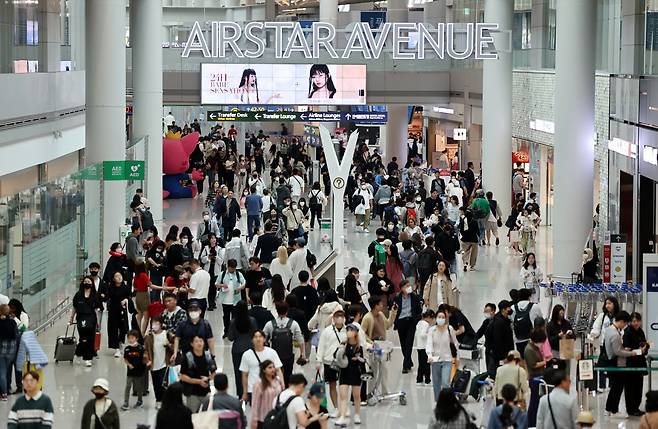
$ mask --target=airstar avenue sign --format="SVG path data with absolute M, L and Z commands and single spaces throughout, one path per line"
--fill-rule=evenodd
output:
M 233 22 L 213 21 L 205 32 L 198 20 L 194 24 L 181 56 L 186 57 L 197 51 L 207 58 L 224 58 L 228 56 L 253 59 L 262 57 L 268 47 L 266 33 L 273 33 L 275 58 L 290 58 L 293 53 L 299 53 L 308 59 L 319 59 L 321 54 L 327 54 L 334 59 L 347 59 L 356 53 L 360 53 L 363 59 L 379 59 L 385 46 L 392 49 L 393 59 L 406 60 L 426 59 L 426 52 L 433 52 L 438 59 L 452 58 L 460 61 L 473 57 L 477 59 L 497 59 L 493 34 L 498 32 L 498 24 L 482 23 L 472 24 L 439 23 L 435 25 L 420 23 L 384 23 L 375 30 L 366 22 L 355 23 L 350 29 L 344 32 L 346 39 L 345 47 L 340 54 L 336 49 L 337 30 L 332 24 L 324 22 L 313 22 L 310 29 L 304 29 L 299 22 L 251 22 L 243 26 Z

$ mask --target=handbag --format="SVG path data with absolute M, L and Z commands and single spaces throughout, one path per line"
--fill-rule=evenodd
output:
M 569 360 L 574 358 L 574 350 L 575 340 L 568 338 L 563 338 L 559 340 L 559 355 L 560 359 Z
M 208 407 L 204 410 L 202 406 L 198 413 L 192 413 L 192 422 L 195 429 L 219 428 L 219 419 L 220 415 L 219 410 L 213 410 L 214 393 L 213 395 L 212 393 L 209 397 Z
M 366 211 L 365 206 L 366 205 L 360 204 L 355 208 L 354 214 L 355 212 L 355 215 L 365 215 Z
M 502 227 L 503 225 L 503 223 L 501 219 L 499 217 L 497 220 L 497 225 L 498 227 Z

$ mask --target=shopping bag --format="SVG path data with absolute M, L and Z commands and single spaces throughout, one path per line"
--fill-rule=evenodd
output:
M 573 339 L 564 338 L 559 340 L 559 351 L 560 359 L 567 360 L 574 358 L 574 350 L 575 340 Z
M 321 375 L 319 370 L 316 371 L 315 379 L 315 383 L 324 383 L 323 377 Z M 327 399 L 326 395 L 325 395 L 321 403 L 321 407 L 327 408 Z
M 453 362 L 451 367 L 450 378 L 450 382 L 451 384 L 457 372 L 457 366 L 455 362 Z
M 207 408 L 204 411 L 202 405 L 198 412 L 192 414 L 192 421 L 194 429 L 200 429 L 219 428 L 219 410 L 213 410 L 214 393 L 209 396 L 209 400 Z
M 167 367 L 165 376 L 163 382 L 163 387 L 167 388 L 169 386 L 179 381 L 179 374 L 180 366 L 177 366 L 173 367 Z
M 101 332 L 98 332 L 98 330 L 95 334 L 94 347 L 94 351 L 97 352 L 100 350 L 101 344 Z

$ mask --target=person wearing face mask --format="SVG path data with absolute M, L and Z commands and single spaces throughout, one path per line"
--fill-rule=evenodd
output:
M 125 284 L 121 272 L 117 272 L 112 275 L 113 282 L 108 286 L 108 321 L 107 325 L 108 333 L 108 347 L 116 350 L 114 357 L 118 358 L 122 357 L 121 348 L 128 330 L 128 318 L 131 293 L 131 289 Z
M 385 223 L 384 218 L 384 211 L 385 207 L 389 204 L 392 198 L 392 190 L 388 183 L 387 179 L 383 179 L 380 186 L 377 190 L 373 198 L 376 205 L 376 212 L 380 217 L 381 222 L 383 227 Z
M 94 351 L 95 334 L 100 328 L 98 321 L 99 319 L 98 313 L 101 305 L 94 287 L 92 278 L 87 276 L 83 279 L 78 292 L 74 295 L 72 303 L 72 313 L 69 322 L 72 325 L 76 319 L 80 340 L 76 348 L 76 355 L 83 359 L 87 367 L 91 367 L 95 349 Z
M 165 390 L 163 386 L 164 379 L 166 374 L 167 364 L 171 359 L 172 351 L 171 345 L 168 339 L 167 332 L 164 328 L 162 316 L 156 316 L 151 319 L 151 329 L 144 339 L 144 344 L 146 359 L 146 365 L 150 372 L 156 401 L 156 408 L 159 408 Z
M 502 300 L 498 305 L 498 311 L 489 325 L 485 334 L 485 349 L 488 351 L 487 356 L 487 371 L 494 371 L 499 367 L 510 351 L 515 349 L 512 327 L 512 323 L 510 317 L 512 310 L 512 303 L 506 300 Z
M 288 241 L 291 245 L 295 239 L 302 237 L 304 233 L 303 224 L 305 220 L 304 214 L 298 207 L 296 202 L 292 201 L 289 206 L 283 209 L 282 214 L 285 219 L 286 223 L 286 227 L 288 235 Z
M 211 325 L 207 320 L 201 318 L 201 311 L 197 303 L 191 302 L 188 307 L 188 319 L 180 323 L 177 327 L 173 353 L 169 361 L 173 365 L 178 354 L 179 350 L 184 354 L 190 351 L 192 339 L 199 336 L 204 342 L 204 347 L 214 358 L 215 342 Z
M 427 334 L 432 327 L 436 325 L 436 314 L 433 309 L 428 309 L 423 312 L 421 321 L 420 319 L 416 325 L 414 337 L 414 347 L 417 351 L 418 359 L 418 366 L 416 382 L 419 386 L 423 382 L 427 385 L 431 383 L 431 370 L 426 351 L 427 338 Z
M 368 227 L 370 223 L 371 215 L 371 208 L 373 207 L 374 197 L 371 189 L 365 181 L 363 181 L 353 195 L 353 201 L 358 203 L 354 211 L 357 216 L 357 226 L 363 226 L 363 232 L 369 233 Z
M 496 312 L 496 305 L 493 303 L 487 303 L 484 307 L 483 313 L 484 319 L 480 327 L 476 332 L 476 336 L 478 340 L 483 337 L 486 333 L 489 326 Z
M 107 282 L 101 277 L 100 272 L 100 264 L 97 262 L 91 262 L 88 268 L 89 272 L 89 276 L 92 280 L 100 303 L 98 325 L 101 326 L 103 317 L 105 303 L 107 300 Z
M 393 243 L 397 245 L 397 243 L 401 241 L 399 237 L 400 232 L 399 231 L 397 225 L 392 221 L 391 221 L 386 224 L 386 229 L 385 238 L 391 240 L 392 242 Z
M 146 255 L 146 260 L 148 263 L 148 275 L 151 281 L 151 286 L 149 294 L 150 302 L 161 301 L 161 294 L 164 289 L 163 284 L 165 265 L 165 254 L 164 256 L 165 243 L 159 240 L 153 243 L 153 245 Z M 102 302 L 103 297 L 101 297 Z
M 211 217 L 210 210 L 207 209 L 202 212 L 202 222 L 198 223 L 196 238 L 197 236 L 202 246 L 206 246 L 208 243 L 210 234 L 214 234 L 215 236 L 219 236 L 220 232 L 218 224 L 216 219 Z
M 316 357 L 316 371 L 319 373 L 322 368 L 323 372 L 323 380 L 329 384 L 330 397 L 335 409 L 331 416 L 333 418 L 338 417 L 338 403 L 337 384 L 339 373 L 339 369 L 332 367 L 335 355 L 340 345 L 346 342 L 347 338 L 347 334 L 345 328 L 345 314 L 343 310 L 336 310 L 333 315 L 331 324 L 322 330 L 317 348 Z
M 401 349 L 403 356 L 402 374 L 407 374 L 413 366 L 412 356 L 416 325 L 421 319 L 423 310 L 421 298 L 414 292 L 409 280 L 403 280 L 400 284 L 401 293 L 397 295 L 394 302 L 399 309 L 396 316 L 393 329 L 397 330 L 400 341 Z
M 238 202 L 234 197 L 233 191 L 229 190 L 226 197 L 222 211 L 219 213 L 222 213 L 222 224 L 224 231 L 224 240 L 228 241 L 235 226 L 237 222 L 241 217 L 241 211 L 240 206 Z
M 245 197 L 245 205 L 247 213 L 248 240 L 251 242 L 253 237 L 260 228 L 261 222 L 261 213 L 263 205 L 262 199 L 256 187 L 257 186 L 251 186 L 249 190 L 250 193 Z
M 115 242 L 110 246 L 109 255 L 103 274 L 103 281 L 109 286 L 112 282 L 112 277 L 115 272 L 120 272 L 125 275 L 127 264 L 126 257 L 122 250 L 120 242 Z
M 453 363 L 457 364 L 457 360 L 456 353 L 452 353 L 459 345 L 454 331 L 448 323 L 446 314 L 438 311 L 436 321 L 436 326 L 431 328 L 428 332 L 427 337 L 426 351 L 431 368 L 431 376 L 433 383 L 434 398 L 437 400 L 442 389 L 450 386 L 450 374 Z
M 83 409 L 81 424 L 81 429 L 120 429 L 120 420 L 117 406 L 111 399 L 106 396 L 110 393 L 109 382 L 103 378 L 97 378 L 93 384 L 91 391 L 95 397 L 86 403 Z

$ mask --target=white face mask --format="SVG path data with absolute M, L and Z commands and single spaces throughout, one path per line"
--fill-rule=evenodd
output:
M 493 317 L 493 313 L 484 313 L 485 318 L 487 319 L 491 319 Z
M 198 320 L 200 318 L 201 312 L 197 311 L 191 311 L 193 312 L 189 312 L 189 315 L 190 319 L 194 320 Z
M 208 215 L 204 215 L 203 218 L 204 221 L 208 221 L 210 220 L 210 216 Z
M 183 245 L 187 245 L 188 241 L 188 239 L 186 238 L 185 238 L 181 239 L 182 246 Z
M 341 324 L 340 325 L 344 324 L 345 320 L 345 318 L 343 317 L 339 317 L 335 318 L 335 320 L 336 325 L 337 324 Z
M 305 204 L 305 202 L 301 201 L 300 200 L 299 205 L 303 207 Z
M 439 326 L 444 326 L 446 322 L 446 320 L 442 318 L 440 318 L 436 320 L 436 324 Z
M 405 293 L 410 294 L 413 292 L 413 291 L 412 287 L 408 286 L 410 287 L 405 288 Z

